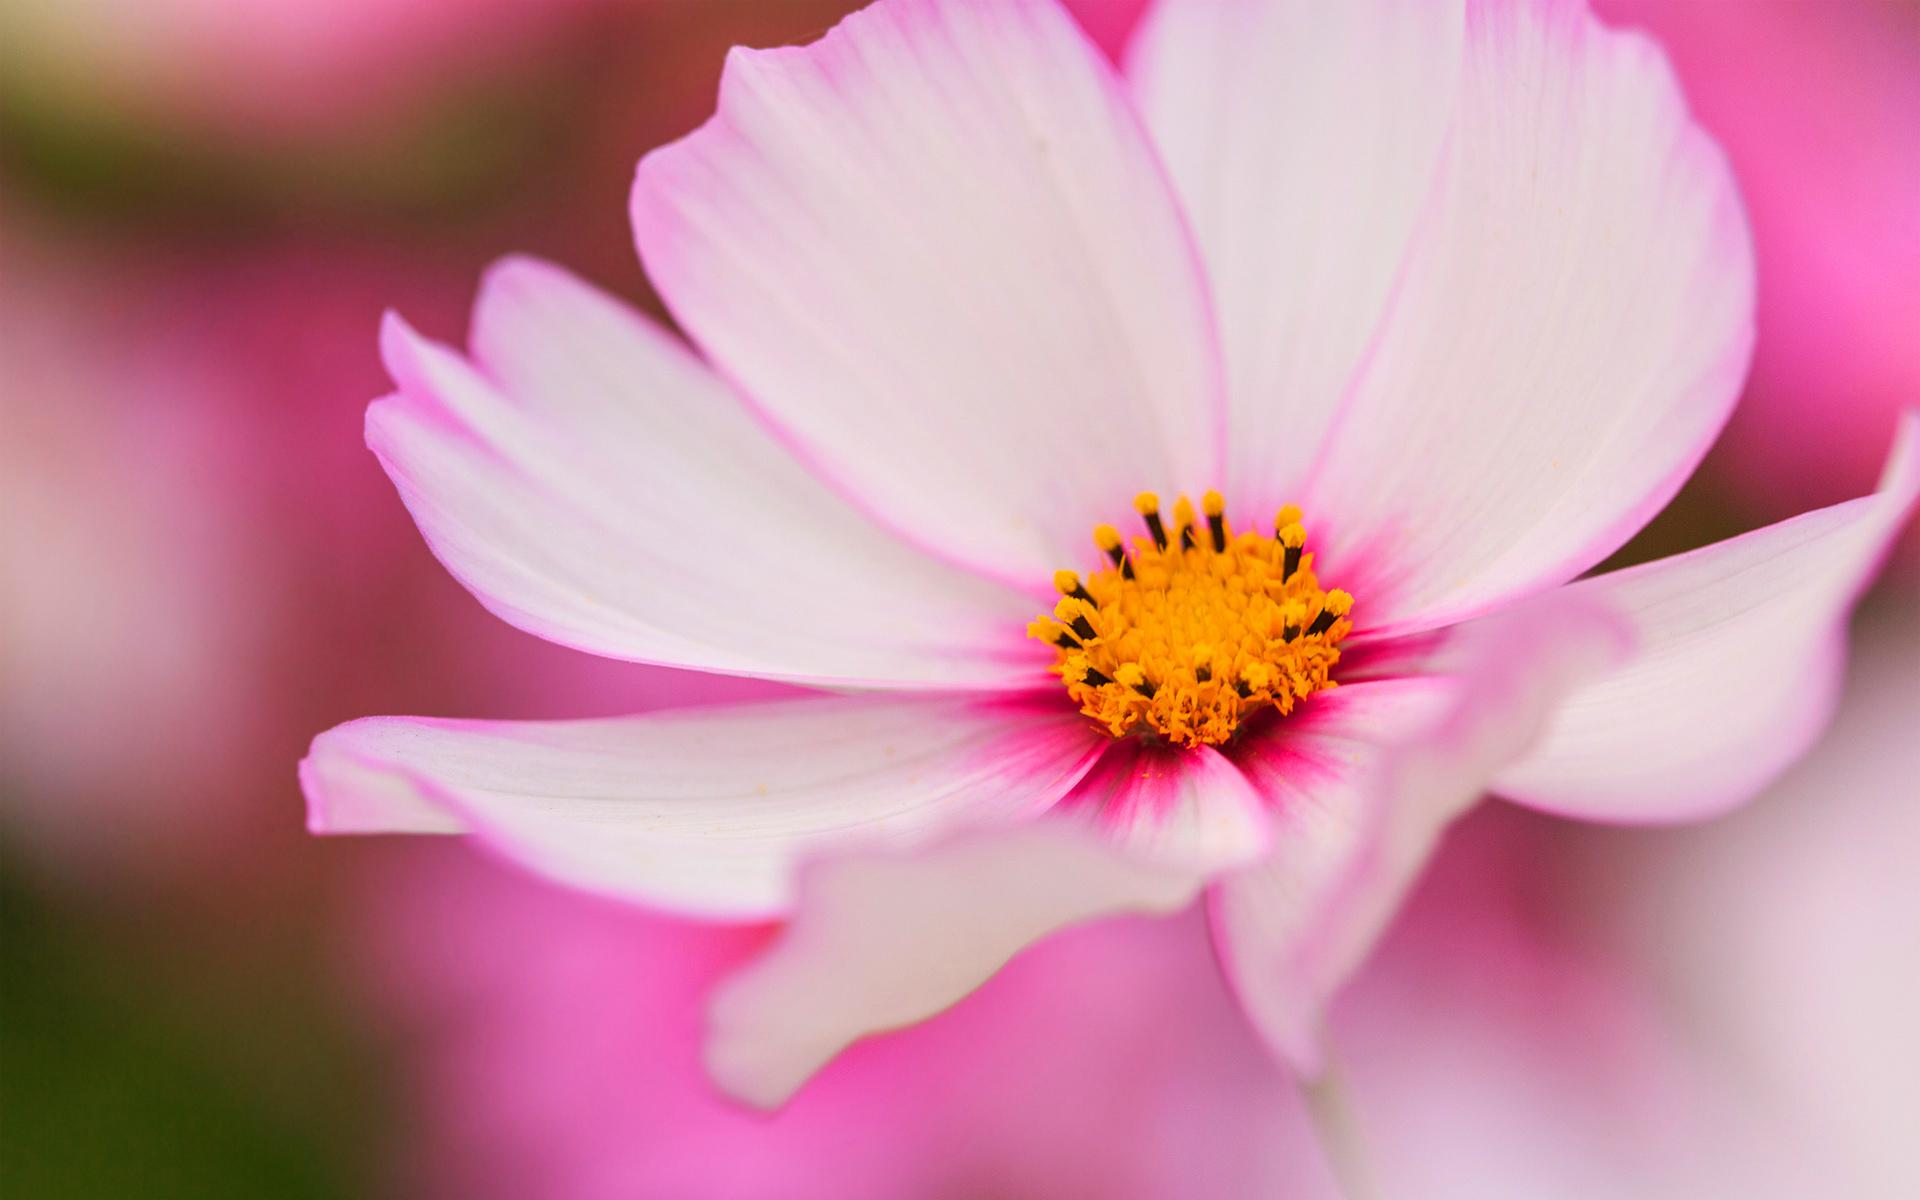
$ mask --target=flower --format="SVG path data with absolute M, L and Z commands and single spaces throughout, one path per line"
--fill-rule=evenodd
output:
M 1920 823 L 1913 820 L 1913 784 L 1920 754 L 1911 726 L 1920 705 L 1920 609 L 1908 596 L 1882 585 L 1860 615 L 1851 654 L 1854 670 L 1829 736 L 1757 802 L 1728 821 L 1667 839 L 1607 842 L 1575 867 L 1633 879 L 1627 901 L 1601 909 L 1601 945 L 1645 975 L 1685 1031 L 1708 1041 L 1706 1057 L 1760 1134 L 1723 1157 L 1812 1159 L 1772 1188 L 1741 1187 L 1736 1194 L 1786 1196 L 1832 1187 L 1849 1196 L 1900 1196 L 1920 1191 L 1920 1160 L 1906 1116 L 1920 1100 L 1920 1083 L 1907 1067 L 1920 1052 L 1920 1035 L 1906 1017 L 1920 1001 L 1920 951 L 1910 918 L 1920 904 L 1920 881 L 1910 867 L 1920 850 Z M 1766 1157 L 1750 1153 L 1788 1128 L 1799 1131 Z M 1707 1029 L 1692 1020 L 1699 1013 L 1715 1014 Z
M 518 47 L 546 38 L 581 6 L 508 0 L 351 0 L 334 4 L 281 2 L 238 7 L 215 0 L 153 0 L 135 6 L 102 0 L 56 4 L 25 0 L 8 8 L 8 38 L 0 47 L 11 99 L 70 109 L 75 117 L 129 122 L 183 134 L 211 131 L 231 139 L 278 141 L 294 136 L 313 138 L 351 126 L 392 125 L 425 92 L 497 66 Z
M 1914 1035 L 1902 1019 L 1920 996 L 1920 949 L 1911 937 L 1912 861 L 1920 824 L 1900 820 L 1920 748 L 1905 732 L 1920 697 L 1920 611 L 1903 614 L 1883 586 L 1855 624 L 1843 707 L 1820 745 L 1735 817 L 1659 838 L 1545 819 L 1514 806 L 1483 806 L 1453 827 L 1394 928 L 1343 992 L 1333 1021 L 1383 1193 L 1396 1196 L 1804 1196 L 1839 1178 L 1847 1195 L 1908 1195 L 1917 1162 L 1902 1117 L 1914 1109 Z M 484 1197 L 1061 1195 L 1251 1197 L 1332 1195 L 1296 1097 L 1260 1063 L 1192 919 L 1103 921 L 1039 945 L 939 1019 L 856 1048 L 770 1120 L 713 1097 L 697 1063 L 699 1013 L 708 989 L 765 943 L 762 928 L 704 927 L 551 886 L 473 855 L 423 854 L 396 858 L 357 904 L 357 966 L 371 966 L 381 1020 L 398 1021 L 416 1104 L 401 1170 L 415 1194 Z
M 705 927 L 551 887 L 473 856 L 425 855 L 399 863 L 356 904 L 364 928 L 354 965 L 374 968 L 375 1013 L 409 1051 L 401 1065 L 412 1110 L 400 1170 L 406 1195 L 465 1197 L 721 1197 L 1096 1196 L 1143 1200 L 1171 1196 L 1322 1195 L 1308 1186 L 1323 1176 L 1296 1095 L 1264 1062 L 1210 962 L 1197 912 L 1173 920 L 1119 919 L 1073 931 L 1023 956 L 941 1018 L 855 1049 L 771 1119 L 714 1095 L 699 1064 L 701 1013 L 711 988 L 767 941 L 762 928 Z M 1112 988 L 1130 997 L 1127 1005 L 1100 1003 Z M 1112 1061 L 1113 1046 L 1133 1047 L 1122 1064 Z
M 1909 1132 L 1920 1089 L 1911 1069 L 1920 1041 L 1907 1016 L 1920 1001 L 1920 947 L 1912 930 L 1920 883 L 1911 868 L 1920 840 L 1911 802 L 1920 749 L 1910 732 L 1920 695 L 1920 610 L 1883 582 L 1855 620 L 1846 693 L 1826 738 L 1753 803 L 1728 819 L 1656 838 L 1540 821 L 1517 809 L 1487 806 L 1459 824 L 1399 923 L 1343 996 L 1335 1021 L 1349 1083 L 1362 1098 L 1384 1194 L 1434 1196 L 1906 1196 L 1920 1190 L 1920 1160 Z
M 1810 744 L 1832 707 L 1846 612 L 1920 492 L 1920 421 L 1906 421 L 1879 492 L 1672 559 L 1579 581 L 1671 498 L 1727 417 L 1751 350 L 1751 255 L 1732 181 L 1652 45 L 1565 3 L 1311 5 L 1170 0 L 1150 13 L 1117 76 L 1048 0 L 881 0 L 810 46 L 731 54 L 712 121 L 641 161 L 631 206 L 642 260 L 699 352 L 553 266 L 512 258 L 483 283 L 466 356 L 388 319 L 382 347 L 397 390 L 370 408 L 367 435 L 437 555 L 491 610 L 528 631 L 599 655 L 805 685 L 811 692 L 766 703 L 585 722 L 363 719 L 321 735 L 301 770 L 315 831 L 471 832 L 498 853 L 569 885 L 718 920 L 791 919 L 780 939 L 715 997 L 707 1067 L 734 1096 L 773 1106 L 855 1038 L 931 1016 L 1049 931 L 1114 912 L 1172 910 L 1204 892 L 1221 963 L 1264 1041 L 1304 1073 L 1321 1069 L 1320 1005 L 1363 955 L 1446 821 L 1487 790 L 1559 814 L 1638 823 L 1704 817 L 1747 798 Z M 1108 528 L 1133 506 L 1142 532 Z
M 1920 389 L 1920 341 L 1910 333 L 1920 322 L 1920 174 L 1911 167 L 1920 153 L 1920 19 L 1900 0 L 1838 0 L 1817 4 L 1720 5 L 1607 0 L 1599 10 L 1608 19 L 1649 29 L 1666 46 L 1703 126 L 1723 145 L 1741 183 L 1765 286 L 1758 297 L 1756 352 L 1748 388 L 1716 451 L 1717 476 L 1753 511 L 1769 519 L 1853 493 L 1874 475 L 1889 432 Z M 1909 537 L 1895 560 L 1904 584 L 1920 583 L 1920 543 Z

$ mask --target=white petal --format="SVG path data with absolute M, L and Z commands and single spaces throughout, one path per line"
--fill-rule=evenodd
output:
M 861 1036 L 921 1021 L 963 998 L 1029 943 L 1072 923 L 1123 912 L 1165 913 L 1186 906 L 1200 889 L 1199 874 L 1150 868 L 1120 855 L 1076 823 L 1047 820 L 996 833 L 966 836 L 911 857 L 848 857 L 821 863 L 803 876 L 799 914 L 773 949 L 722 987 L 714 1002 L 706 1062 L 721 1088 L 746 1102 L 767 1108 L 782 1103 L 832 1057 Z
M 1527 606 L 1455 639 L 1440 677 L 1359 684 L 1313 699 L 1298 726 L 1286 722 L 1236 757 L 1275 813 L 1274 852 L 1265 863 L 1223 879 L 1211 892 L 1209 910 L 1222 963 L 1246 1012 L 1272 1050 L 1303 1074 L 1323 1068 L 1322 1013 L 1325 1004 L 1369 952 L 1448 824 L 1480 798 L 1494 774 L 1533 745 L 1561 696 L 1623 653 L 1623 632 L 1609 613 L 1556 598 Z
M 1920 414 L 1904 416 L 1880 491 L 1675 557 L 1581 581 L 1566 590 L 1624 613 L 1636 630 L 1637 648 L 1630 661 L 1572 694 L 1538 749 L 1499 777 L 1497 791 L 1511 799 L 1559 813 L 1593 819 L 1640 822 L 1694 819 L 1714 814 L 1753 796 L 1818 739 L 1837 701 L 1847 616 L 1913 511 L 1920 489 Z
M 513 259 L 491 271 L 475 311 L 474 365 L 390 319 L 384 338 L 387 359 L 402 391 L 369 410 L 368 436 L 437 555 L 494 613 L 548 639 L 608 656 L 706 670 L 804 681 L 915 686 L 995 686 L 1038 676 L 1036 652 L 1023 637 L 1034 599 L 922 555 L 868 521 L 794 463 L 719 381 L 680 344 L 624 305 L 545 264 Z
M 568 885 L 705 915 L 748 919 L 778 914 L 789 905 L 795 865 L 807 857 L 850 849 L 912 846 L 947 831 L 1024 820 L 1045 811 L 1081 777 L 1104 742 L 1071 710 L 1006 701 L 866 696 L 818 698 L 600 720 L 553 722 L 498 722 L 373 718 L 344 725 L 319 736 L 300 770 L 314 832 L 474 832 L 505 857 Z
M 1579 4 L 1478 0 L 1470 5 L 1460 98 L 1440 181 L 1377 340 L 1370 348 L 1302 502 L 1319 529 L 1322 573 L 1356 594 L 1362 629 L 1404 631 L 1462 620 L 1503 600 L 1573 578 L 1619 546 L 1668 500 L 1697 462 L 1729 413 L 1749 360 L 1753 298 L 1752 254 L 1732 178 L 1719 151 L 1690 120 L 1666 62 L 1651 41 L 1602 28 Z
M 1052 570 L 1089 559 L 1092 526 L 1126 513 L 1137 490 L 1209 487 L 1218 472 L 1224 415 L 1219 363 L 1199 265 L 1168 184 L 1112 72 L 1063 12 L 1047 0 L 880 0 L 808 47 L 733 52 L 726 65 L 717 115 L 696 133 L 643 159 L 633 194 L 634 229 L 651 277 L 682 325 L 821 471 L 885 522 L 959 560 L 1014 579 L 1044 581 Z
M 1382 314 L 1429 193 L 1454 108 L 1464 20 L 1458 0 L 1161 0 L 1136 33 L 1126 58 L 1129 83 L 1175 182 L 1208 264 L 1230 383 L 1229 496 L 1235 511 L 1261 522 L 1295 494 Z

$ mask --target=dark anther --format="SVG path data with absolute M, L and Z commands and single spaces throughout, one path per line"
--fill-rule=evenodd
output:
M 1075 572 L 1062 570 L 1055 573 L 1054 578 L 1055 586 L 1062 594 L 1079 600 L 1091 607 L 1098 607 L 1093 598 L 1086 590 Z
M 1088 667 L 1081 682 L 1094 686 L 1101 686 L 1112 682 L 1111 678 L 1098 670 Z
M 1301 629 L 1297 625 L 1288 624 L 1283 627 L 1283 642 L 1287 643 L 1291 643 L 1297 640 L 1301 633 Z
M 1091 640 L 1097 636 L 1095 630 L 1084 615 L 1077 615 L 1071 625 L 1072 630 L 1082 639 Z
M 1180 529 L 1180 543 L 1183 551 L 1193 549 L 1196 544 L 1191 525 L 1183 525 Z
M 1135 690 L 1147 698 L 1152 699 L 1155 695 L 1157 690 L 1154 684 L 1149 680 L 1143 679 L 1141 682 L 1135 685 Z
M 1289 581 L 1299 568 L 1303 547 L 1284 547 L 1282 578 L 1282 583 Z
M 1306 631 L 1309 636 L 1325 633 L 1337 619 L 1337 615 L 1330 609 L 1323 609 Z
M 1249 685 L 1243 680 L 1235 685 L 1236 694 L 1242 699 L 1247 699 L 1251 697 L 1252 691 Z
M 1069 631 L 1062 629 L 1057 632 L 1054 640 L 1056 645 L 1070 649 L 1079 649 L 1083 644 Z
M 1106 553 L 1112 563 L 1116 567 L 1121 567 L 1126 560 L 1124 545 L 1117 543 L 1107 549 Z
M 1196 668 L 1195 678 L 1197 682 L 1203 683 L 1211 681 L 1212 675 L 1210 666 L 1203 664 Z
M 1145 523 L 1154 541 L 1157 548 L 1163 551 L 1167 548 L 1169 543 L 1166 531 L 1161 517 L 1158 511 L 1153 511 L 1142 514 Z
M 1213 550 L 1217 553 L 1224 552 L 1226 545 L 1226 536 L 1223 513 L 1208 516 L 1208 523 L 1211 535 Z

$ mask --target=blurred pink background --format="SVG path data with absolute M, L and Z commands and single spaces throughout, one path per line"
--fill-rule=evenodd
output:
M 0 885 L 6 933 L 0 1152 L 10 1195 L 802 1196 L 1329 1196 L 1332 1188 L 1289 1083 L 1263 1059 L 1219 985 L 1194 918 L 1098 925 L 1044 943 L 939 1021 L 855 1048 L 773 1120 L 740 1113 L 707 1091 L 693 1057 L 700 991 L 767 934 L 697 927 L 558 892 L 450 842 L 308 840 L 292 768 L 315 731 L 365 712 L 566 717 L 715 701 L 751 686 L 594 660 L 546 645 L 491 618 L 434 563 L 360 436 L 365 404 L 384 389 L 373 334 L 388 305 L 457 340 L 478 271 L 508 250 L 549 255 L 656 312 L 625 231 L 623 196 L 636 158 L 708 113 L 724 47 L 816 37 L 848 6 L 823 0 L 356 0 L 349 4 L 9 0 L 0 6 Z M 1920 949 L 1914 719 L 1920 711 L 1920 555 L 1914 533 L 1859 617 L 1849 698 L 1833 734 L 1773 793 L 1734 818 L 1683 832 L 1595 830 L 1488 806 L 1458 828 L 1386 946 L 1335 1014 L 1367 1140 L 1389 1194 L 1419 1196 L 1906 1196 L 1920 1191 L 1911 1115 L 1920 1111 Z M 1920 398 L 1920 9 L 1901 0 L 1595 0 L 1604 16 L 1663 38 L 1701 119 L 1729 149 L 1752 215 L 1761 269 L 1760 335 L 1751 385 L 1708 469 L 1625 557 L 1695 545 L 1867 489 L 1899 406 Z M 1072 6 L 1104 48 L 1117 53 L 1139 5 L 1082 0 Z

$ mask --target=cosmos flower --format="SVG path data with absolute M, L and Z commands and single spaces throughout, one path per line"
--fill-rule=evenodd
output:
M 502 1197 L 846 1198 L 1093 1195 L 1139 1200 L 1177 1196 L 1321 1196 L 1322 1167 L 1287 1081 L 1266 1064 L 1213 968 L 1197 912 L 1174 919 L 1112 919 L 1066 933 L 1021 956 L 949 1013 L 847 1053 L 772 1118 L 716 1096 L 699 1061 L 704 1006 L 714 983 L 749 960 L 766 941 L 762 929 L 698 925 L 549 886 L 471 855 L 411 855 L 361 896 L 357 966 L 372 966 L 376 1011 L 409 1052 L 402 1064 L 413 1100 L 403 1170 L 409 1196 Z M 1098 1004 L 1102 994 L 1127 994 L 1127 1005 Z
M 1920 824 L 1902 820 L 1920 750 L 1906 730 L 1920 701 L 1920 615 L 1882 588 L 1854 624 L 1843 708 L 1819 746 L 1735 817 L 1652 838 L 1540 819 L 1514 806 L 1484 806 L 1456 825 L 1389 933 L 1332 1014 L 1348 1083 L 1361 1100 L 1382 1195 L 1430 1198 L 1488 1196 L 1804 1197 L 1841 1178 L 1845 1195 L 1910 1195 L 1919 1163 L 1906 1130 L 1920 1087 L 1910 1071 L 1920 1040 L 1900 1018 L 1920 1003 L 1920 945 L 1911 936 Z M 419 1116 L 408 1125 L 408 1194 L 463 1197 L 899 1197 L 904 1196 L 1333 1197 L 1294 1096 L 1259 1056 L 1213 969 L 1195 919 L 1102 921 L 1037 946 L 940 1018 L 855 1048 L 769 1119 L 710 1094 L 698 1061 L 700 1014 L 712 984 L 760 950 L 762 929 L 698 925 L 558 888 L 472 854 L 396 855 L 356 905 L 356 965 L 372 968 L 377 1009 L 404 1045 Z
M 368 436 L 436 554 L 491 610 L 525 629 L 596 655 L 793 683 L 810 691 L 763 703 L 583 722 L 363 719 L 320 736 L 301 770 L 316 831 L 471 832 L 496 852 L 563 883 L 716 920 L 791 919 L 775 945 L 716 995 L 706 1063 L 731 1094 L 771 1106 L 856 1037 L 931 1016 L 1050 930 L 1116 911 L 1170 911 L 1204 893 L 1221 963 L 1264 1041 L 1304 1073 L 1322 1069 L 1321 1004 L 1363 955 L 1446 821 L 1487 790 L 1564 815 L 1637 822 L 1703 817 L 1748 797 L 1810 744 L 1832 706 L 1846 611 L 1920 491 L 1920 428 L 1907 421 L 1880 492 L 1672 559 L 1576 582 L 1664 506 L 1725 422 L 1750 355 L 1753 296 L 1749 244 L 1731 178 L 1649 41 L 1603 29 L 1579 5 L 1168 1 L 1151 11 L 1116 75 L 1051 0 L 881 0 L 810 46 L 732 54 L 712 121 L 641 161 L 631 210 L 649 275 L 697 350 L 551 265 L 509 259 L 484 281 L 465 355 L 389 319 L 382 347 L 397 390 L 369 410 Z
M 583 5 L 509 0 L 352 0 L 326 4 L 295 0 L 237 6 L 218 0 L 153 0 L 133 6 L 112 0 L 19 0 L 5 10 L 7 37 L 0 45 L 9 99 L 59 106 L 80 117 L 120 120 L 187 135 L 211 131 L 228 138 L 276 144 L 295 134 L 309 138 L 383 119 L 390 129 L 423 94 L 497 67 L 545 38 Z
M 1714 455 L 1719 480 L 1767 520 L 1852 494 L 1871 480 L 1899 414 L 1920 390 L 1920 237 L 1920 70 L 1920 10 L 1902 0 L 1837 0 L 1816 4 L 1677 4 L 1651 0 L 1606 0 L 1598 9 L 1608 20 L 1649 29 L 1669 52 L 1701 123 L 1728 152 L 1750 215 L 1762 287 L 1756 313 L 1757 340 L 1751 379 Z M 1920 582 L 1920 541 L 1908 536 L 1897 558 L 1897 577 L 1908 586 Z

